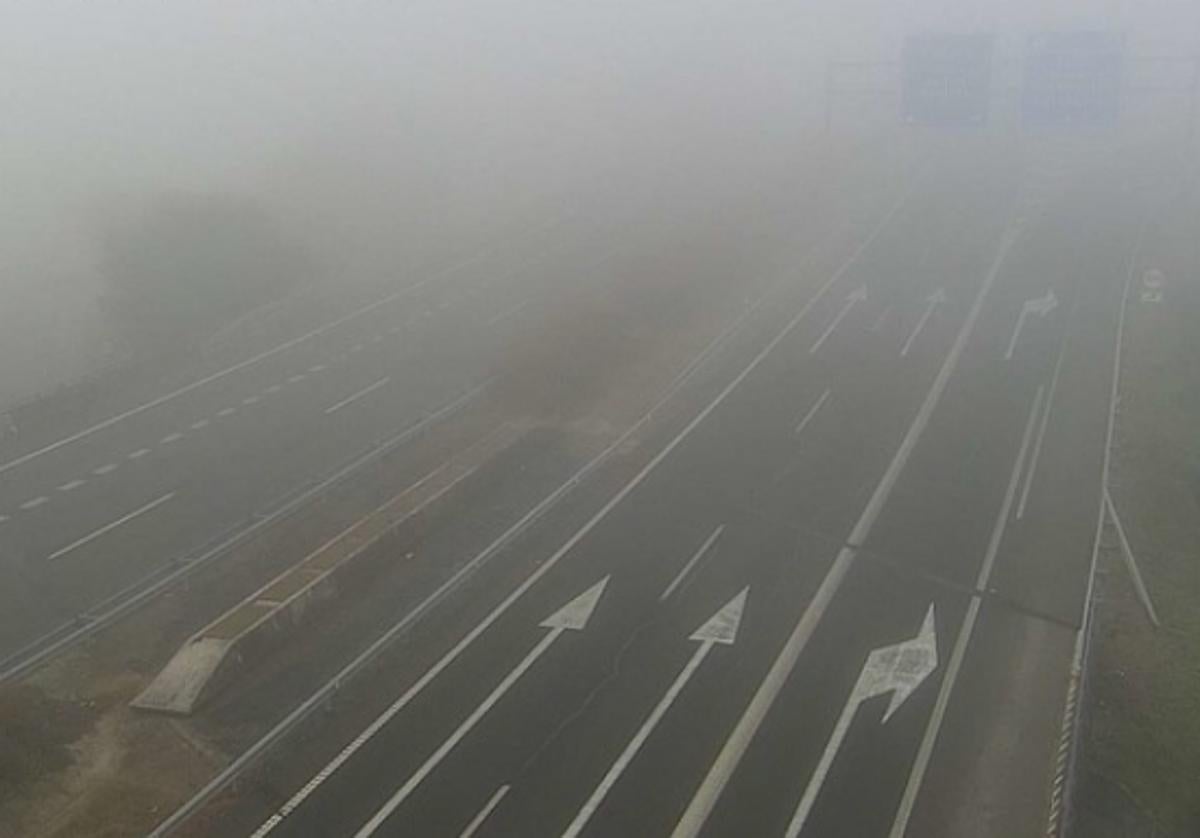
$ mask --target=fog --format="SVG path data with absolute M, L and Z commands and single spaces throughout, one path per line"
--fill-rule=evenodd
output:
M 1024 3 L 984 0 L 757 2 L 415 2 L 19 2 L 8 1 L 0 34 L 4 79 L 0 87 L 0 181 L 5 191 L 0 223 L 0 405 L 52 388 L 126 355 L 97 301 L 105 294 L 97 243 L 113 220 L 142 213 L 163 195 L 224 195 L 254 204 L 314 255 L 313 282 L 349 283 L 407 274 L 564 217 L 615 214 L 639 200 L 746 194 L 798 167 L 818 130 L 825 64 L 830 58 L 895 59 L 905 33 L 929 29 L 995 29 L 1014 42 L 1039 27 L 1078 24 L 1121 29 L 1146 49 L 1194 50 L 1200 15 L 1189 0 Z

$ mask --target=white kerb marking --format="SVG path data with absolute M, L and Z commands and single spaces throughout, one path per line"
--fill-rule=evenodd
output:
M 982 603 L 981 597 L 977 594 L 971 598 L 942 681 L 936 701 L 914 761 L 889 837 L 902 838 L 905 833 L 954 688 L 969 645 Z M 1030 447 L 1036 420 L 1044 394 L 1044 387 L 1039 387 L 1027 420 L 1022 441 L 1010 477 L 1006 491 L 975 586 L 978 592 L 988 588 L 998 552 L 1005 533 L 1021 476 L 1022 468 Z
M 323 412 L 327 415 L 332 414 L 342 409 L 386 385 L 390 382 L 390 377 L 384 377 L 331 406 Z
M 831 395 L 831 390 L 826 389 L 798 424 L 794 431 L 794 435 L 799 436 L 817 415 Z
M 542 627 L 551 629 L 527 655 L 505 677 L 497 686 L 404 784 L 355 834 L 355 838 L 367 838 L 374 834 L 451 751 L 505 695 L 564 632 L 581 630 L 585 627 L 608 581 L 607 577 L 541 623 Z
M 85 485 L 86 481 L 82 479 L 74 479 L 58 487 L 58 491 L 63 492 L 70 492 Z
M 183 438 L 183 434 L 179 432 L 174 432 L 164 437 L 160 442 L 160 444 L 171 444 L 180 440 Z
M 718 525 L 714 530 L 700 546 L 659 597 L 659 601 L 665 601 L 676 590 L 698 562 L 709 552 L 723 532 L 725 525 Z
M 566 830 L 562 833 L 562 838 L 576 838 L 580 835 L 621 776 L 712 649 L 715 644 L 732 645 L 735 639 L 749 589 L 745 588 L 689 637 L 700 645 L 634 736 L 614 762 Z
M 510 790 L 510 785 L 502 785 L 489 799 L 484 806 L 460 834 L 459 838 L 472 838 L 487 819 L 497 807 Z
M 786 681 L 833 598 L 839 590 L 857 555 L 856 549 L 846 545 L 840 550 L 833 564 L 713 764 L 672 834 L 672 838 L 693 838 L 699 833 Z M 992 265 L 956 338 L 905 437 L 847 539 L 847 545 L 863 544 L 873 528 L 942 396 L 972 333 L 986 298 L 1019 234 L 1011 231 L 1004 236 Z
M 47 560 L 55 560 L 69 553 L 74 550 L 87 544 L 126 523 L 156 508 L 172 499 L 175 493 L 170 492 L 115 520 L 86 536 L 51 554 Z
M 848 296 L 845 304 L 811 348 L 809 354 L 815 354 L 832 334 L 856 304 L 867 299 L 867 291 L 864 285 Z
M 92 474 L 96 476 L 104 476 L 110 474 L 118 468 L 118 464 L 114 463 L 109 463 L 100 466 L 93 470 Z
M 930 605 L 916 637 L 897 644 L 873 650 L 869 655 L 842 712 L 785 833 L 785 838 L 796 838 L 800 835 L 837 755 L 861 704 L 871 698 L 892 693 L 881 723 L 885 725 L 900 706 L 938 666 L 935 609 Z

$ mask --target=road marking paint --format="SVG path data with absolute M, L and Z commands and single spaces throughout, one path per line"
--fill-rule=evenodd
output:
M 867 298 L 867 290 L 864 286 L 851 293 L 841 309 L 810 349 L 810 353 L 815 355 L 857 303 L 861 302 Z
M 47 559 L 53 561 L 80 547 L 85 545 L 118 527 L 156 508 L 169 501 L 175 496 L 175 492 L 170 492 L 120 518 L 104 526 L 90 534 L 51 554 Z
M 377 334 L 370 337 L 370 343 L 376 344 L 382 341 L 382 335 Z
M 141 458 L 151 453 L 149 448 L 142 448 L 128 454 L 128 458 L 132 460 L 136 460 Z
M 946 302 L 946 294 L 944 289 L 940 289 L 928 298 L 927 305 L 913 330 L 904 344 L 900 354 L 901 357 L 906 357 L 917 338 L 921 334 L 937 307 Z
M 493 326 L 517 314 L 531 304 L 533 300 L 526 300 L 494 316 L 487 321 L 486 326 Z
M 249 406 L 255 404 L 260 401 L 260 397 L 256 395 L 252 395 L 242 399 L 242 405 Z
M 96 476 L 104 476 L 110 474 L 118 468 L 118 464 L 114 463 L 109 463 L 100 466 L 93 470 L 92 474 Z
M 311 373 L 319 373 L 324 371 L 328 368 L 323 364 L 317 364 L 310 367 L 308 371 Z
M 888 304 L 882 311 L 874 323 L 870 328 L 870 331 L 877 332 L 880 330 L 890 314 L 892 310 L 892 306 Z
M 1042 297 L 1025 300 L 1017 320 L 1004 357 L 1006 361 L 1011 360 L 1014 356 L 1017 346 L 1027 320 L 1030 316 L 1035 314 L 1044 319 L 1058 306 L 1058 300 L 1052 288 Z
M 282 389 L 282 385 L 278 384 L 273 384 L 264 389 L 264 394 L 275 394 L 279 393 Z
M 1132 548 L 1117 512 L 1110 493 L 1106 487 L 1105 494 L 1105 501 L 1109 516 L 1117 533 L 1123 556 L 1137 594 L 1149 620 L 1155 628 L 1161 628 L 1161 622 L 1137 563 Z
M 567 631 L 580 631 L 585 628 L 608 582 L 607 576 L 541 623 L 541 627 L 550 629 L 533 649 L 525 656 L 442 744 L 381 808 L 355 833 L 355 838 L 370 838 L 425 779 L 524 675 L 545 652 Z
M 298 383 L 304 380 L 306 376 L 302 373 L 298 373 L 288 377 L 287 382 L 293 384 Z
M 971 597 L 940 687 L 934 707 L 918 750 L 888 838 L 903 838 L 910 818 L 955 685 L 969 646 L 982 604 L 982 597 L 977 593 Z M 1028 417 L 1021 443 L 975 586 L 976 591 L 987 590 L 1020 483 L 1022 468 L 1029 452 L 1044 394 L 1044 387 L 1039 386 Z
M 396 334 L 400 332 L 401 328 L 401 324 L 397 324 L 389 327 L 389 334 Z
M 236 408 L 232 407 L 226 407 L 217 412 L 216 416 L 222 418 L 230 416 L 236 413 Z
M 287 341 L 248 359 L 197 380 L 176 390 L 112 417 L 37 450 L 0 465 L 0 474 L 34 459 L 111 427 L 122 421 L 164 404 L 196 389 L 272 357 L 405 296 L 435 281 L 456 272 L 466 265 L 479 261 L 482 257 L 475 256 L 432 275 L 423 280 L 349 313 L 311 331 Z
M 8 516 L 0 514 L 0 524 L 2 524 L 10 520 Z
M 616 783 L 716 644 L 732 645 L 735 640 L 749 589 L 745 588 L 688 638 L 701 644 L 697 649 L 656 706 L 615 761 L 563 834 L 561 838 L 578 838 Z
M 906 435 L 837 557 L 704 779 L 672 833 L 672 838 L 693 838 L 699 834 L 734 771 L 737 767 L 833 598 L 839 590 L 857 555 L 857 550 L 849 545 L 862 545 L 874 526 L 943 394 L 973 331 L 985 301 L 1018 235 L 1010 230 L 1005 234 L 991 267 L 956 338 Z
M 374 391 L 386 385 L 390 382 L 390 377 L 385 377 L 379 380 L 326 409 L 324 413 L 328 415 L 332 414 L 364 397 Z
M 815 403 L 809 410 L 794 430 L 794 435 L 799 436 L 816 416 L 831 395 L 831 389 L 826 389 Z
M 183 438 L 183 434 L 179 432 L 174 432 L 164 437 L 160 442 L 160 444 L 171 444 L 180 440 Z
M 360 343 L 353 345 L 351 349 L 351 353 L 357 353 L 363 351 L 364 345 Z
M 25 511 L 29 511 L 37 508 L 49 502 L 49 498 L 45 496 L 40 496 L 20 504 L 18 508 Z
M 86 481 L 83 479 L 74 479 L 58 487 L 58 491 L 63 492 L 69 492 L 85 485 Z
M 472 838 L 478 830 L 500 803 L 510 790 L 510 785 L 501 785 L 480 811 L 460 834 L 459 838 Z
M 725 525 L 721 524 L 715 528 L 676 576 L 662 593 L 658 599 L 664 602 L 676 590 L 698 562 L 709 552 L 723 532 Z
M 206 427 L 210 424 L 210 420 L 206 419 L 201 419 L 191 424 L 190 428 L 193 430 L 201 430 Z

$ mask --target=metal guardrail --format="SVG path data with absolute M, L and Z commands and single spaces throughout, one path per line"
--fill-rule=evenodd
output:
M 385 456 L 436 424 L 457 412 L 481 394 L 489 383 L 489 379 L 392 437 L 376 444 L 317 483 L 292 490 L 266 508 L 271 511 L 258 513 L 226 530 L 214 539 L 189 553 L 169 559 L 162 567 L 96 605 L 73 620 L 62 625 L 0 662 L 0 684 L 19 678 L 60 653 L 113 624 L 202 568 L 297 512 L 365 466 Z

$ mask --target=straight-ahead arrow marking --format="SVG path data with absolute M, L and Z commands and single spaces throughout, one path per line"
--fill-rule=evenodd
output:
M 904 642 L 871 651 L 785 834 L 786 838 L 798 838 L 860 705 L 867 700 L 891 692 L 891 698 L 882 720 L 885 725 L 898 708 L 937 667 L 938 661 L 934 606 L 930 605 L 918 635 Z
M 851 293 L 848 297 L 843 307 L 831 322 L 825 331 L 811 347 L 810 354 L 815 354 L 836 329 L 841 322 L 856 304 L 867 299 L 867 290 L 864 286 Z
M 616 760 L 563 834 L 562 838 L 577 838 L 586 826 L 613 787 L 712 649 L 715 644 L 733 645 L 742 616 L 749 589 L 745 588 L 688 638 L 701 644 L 644 723 Z
M 606 577 L 542 622 L 541 627 L 551 629 L 542 639 L 450 736 L 401 787 L 374 816 L 355 833 L 355 838 L 367 838 L 375 833 L 394 812 L 512 687 L 553 644 L 566 631 L 579 631 L 585 627 L 597 604 L 608 581 Z
M 1016 324 L 1005 355 L 1005 360 L 1011 360 L 1013 356 L 1026 321 L 1032 313 L 1044 318 L 1057 307 L 1058 301 L 1053 289 L 1050 289 L 1045 296 L 1029 300 L 1024 303 Z
M 915 341 L 921 333 L 937 307 L 945 302 L 947 298 L 944 289 L 940 289 L 927 299 L 927 306 L 912 332 L 907 339 L 900 353 L 901 357 L 906 357 Z

